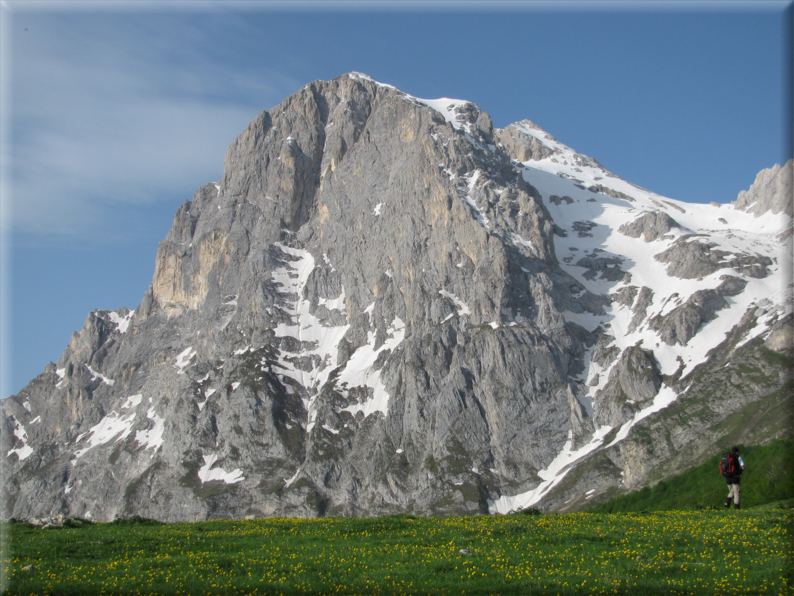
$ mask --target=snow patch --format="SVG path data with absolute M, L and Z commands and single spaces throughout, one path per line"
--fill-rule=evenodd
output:
M 569 311 L 564 311 L 562 312 L 564 319 L 568 322 L 574 322 L 588 331 L 592 332 L 600 326 L 604 324 L 604 320 L 606 317 L 602 315 L 597 315 L 587 312 L 576 313 Z
M 7 453 L 7 457 L 12 454 L 16 454 L 19 462 L 23 461 L 33 453 L 33 449 L 27 443 L 28 440 L 26 431 L 23 425 L 13 416 L 11 416 L 14 426 L 14 434 L 17 439 L 23 443 L 22 447 L 9 450 Z
M 109 386 L 114 386 L 115 381 L 95 371 L 87 364 L 85 364 L 86 367 L 92 375 L 92 381 L 98 378 L 104 383 Z
M 200 412 L 202 411 L 209 399 L 217 390 L 214 388 L 209 388 L 204 392 L 205 400 L 202 402 L 197 402 L 197 406 Z
M 81 434 L 75 441 L 79 442 L 88 435 L 91 435 L 87 446 L 75 452 L 75 458 L 72 462 L 73 466 L 79 458 L 93 448 L 110 442 L 117 443 L 125 439 L 131 432 L 136 416 L 135 412 L 130 413 L 126 418 L 114 412 L 111 412 L 98 423 L 86 432 Z
M 137 394 L 128 397 L 121 405 L 121 409 L 133 408 L 137 406 L 141 403 L 142 399 L 142 394 Z
M 351 80 L 363 80 L 368 81 L 374 83 L 380 87 L 392 89 L 398 91 L 394 86 L 387 84 L 381 83 L 373 79 L 367 75 L 362 73 L 357 72 L 348 73 Z
M 150 408 L 147 413 L 147 418 L 153 421 L 153 427 L 148 430 L 136 432 L 135 440 L 146 450 L 153 449 L 152 457 L 163 444 L 164 423 L 165 419 L 157 415 L 154 408 Z
M 127 315 L 123 317 L 119 316 L 117 312 L 113 311 L 109 313 L 110 321 L 117 325 L 117 330 L 122 334 L 127 332 L 129 324 L 134 315 L 134 311 L 130 311 Z
M 615 437 L 607 447 L 613 446 L 627 437 L 631 428 L 641 420 L 652 414 L 661 410 L 675 401 L 679 396 L 670 386 L 663 385 L 659 392 L 655 397 L 651 405 L 636 413 L 631 420 L 623 424 Z
M 529 241 L 524 238 L 518 234 L 512 232 L 511 236 L 513 243 L 517 245 L 523 246 L 530 249 L 534 249 L 534 245 Z
M 475 187 L 480 175 L 480 171 L 476 170 L 474 173 L 463 178 L 467 179 L 468 189 L 465 195 L 461 195 L 461 198 L 473 209 L 475 218 L 481 225 L 487 229 L 490 229 L 490 221 L 485 214 L 485 213 L 477 204 L 471 194 Z
M 221 481 L 227 484 L 233 484 L 241 481 L 245 479 L 241 470 L 237 468 L 231 472 L 226 472 L 220 468 L 211 469 L 218 459 L 218 455 L 212 454 L 203 456 L 204 465 L 198 470 L 198 476 L 202 483 L 213 481 Z
M 489 512 L 504 514 L 529 507 L 537 503 L 555 486 L 562 480 L 571 468 L 571 464 L 582 458 L 596 449 L 602 444 L 604 438 L 612 427 L 599 427 L 590 442 L 577 450 L 573 451 L 570 435 L 562 450 L 544 470 L 539 471 L 538 476 L 543 480 L 535 489 L 513 496 L 504 495 L 495 500 L 488 500 Z
M 188 347 L 179 354 L 176 359 L 174 366 L 178 371 L 178 375 L 184 374 L 186 366 L 189 366 L 191 360 L 196 354 L 195 350 L 191 347 Z
M 313 429 L 317 414 L 315 404 L 321 390 L 327 381 L 330 373 L 336 368 L 339 342 L 351 326 L 347 324 L 338 326 L 326 326 L 315 316 L 311 313 L 311 300 L 303 298 L 303 291 L 309 277 L 315 266 L 315 259 L 308 251 L 292 248 L 277 242 L 276 246 L 285 253 L 296 258 L 273 272 L 273 279 L 280 287 L 279 292 L 285 296 L 287 304 L 286 312 L 290 315 L 291 324 L 281 323 L 275 329 L 275 337 L 293 337 L 301 343 L 300 353 L 281 351 L 279 362 L 273 365 L 282 369 L 284 375 L 293 379 L 308 391 L 309 397 L 304 399 L 304 405 L 308 413 L 306 428 L 307 433 Z M 343 286 L 340 295 L 333 299 L 321 299 L 317 302 L 330 310 L 338 310 L 346 315 L 345 291 Z M 293 358 L 310 359 L 315 363 L 309 371 L 295 365 Z M 328 265 L 327 256 L 323 255 Z
M 287 488 L 297 480 L 302 471 L 302 468 L 299 468 L 295 473 L 290 479 L 285 479 L 285 488 Z
M 362 403 L 352 405 L 338 410 L 338 412 L 348 411 L 355 417 L 358 412 L 362 412 L 366 417 L 378 411 L 387 417 L 388 411 L 389 395 L 381 379 L 381 370 L 375 370 L 374 366 L 380 354 L 386 350 L 394 351 L 403 340 L 405 336 L 405 324 L 399 317 L 395 317 L 387 331 L 387 339 L 379 349 L 375 349 L 375 333 L 370 331 L 368 335 L 368 343 L 355 351 L 351 356 L 336 381 L 335 390 L 346 397 L 349 395 L 349 390 L 355 387 L 366 387 L 372 389 L 372 395 Z
M 420 104 L 431 108 L 439 113 L 445 118 L 446 122 L 452 125 L 454 129 L 469 132 L 472 123 L 463 122 L 463 116 L 457 113 L 456 109 L 472 102 L 465 100 L 445 98 L 433 99 L 431 100 L 412 97 L 413 100 Z
M 471 311 L 469 307 L 459 298 L 453 294 L 445 290 L 440 290 L 439 294 L 453 301 L 453 303 L 458 307 L 458 316 L 467 316 L 471 315 Z

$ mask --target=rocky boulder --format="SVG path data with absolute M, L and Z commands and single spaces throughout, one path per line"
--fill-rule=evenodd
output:
M 680 228 L 680 225 L 671 217 L 667 213 L 658 211 L 646 212 L 629 224 L 625 224 L 619 227 L 619 232 L 627 236 L 634 238 L 642 237 L 645 242 L 651 242 L 661 238 L 675 228 Z

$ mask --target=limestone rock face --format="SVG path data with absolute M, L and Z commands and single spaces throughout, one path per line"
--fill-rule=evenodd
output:
M 544 134 L 550 140 L 554 139 L 544 131 L 528 120 L 525 120 L 520 123 L 510 125 L 503 130 L 497 132 L 496 138 L 516 160 L 523 162 L 547 158 L 555 154 L 554 149 L 543 143 L 539 139 L 532 135 L 525 132 L 524 128 L 530 128 L 538 131 Z
M 607 384 L 595 397 L 600 406 L 595 416 L 596 424 L 619 427 L 632 418 L 634 414 L 650 404 L 662 385 L 662 377 L 652 352 L 635 346 L 624 349 L 618 362 L 611 370 Z
M 18 463 L 49 471 L 47 487 L 20 472 L 8 488 L 16 517 L 55 507 L 106 519 L 131 512 L 172 520 L 207 516 L 369 514 L 403 511 L 480 511 L 488 495 L 505 486 L 527 488 L 563 445 L 580 406 L 571 402 L 570 379 L 583 348 L 566 328 L 557 282 L 575 283 L 556 263 L 550 218 L 538 194 L 502 152 L 489 150 L 491 119 L 472 104 L 456 107 L 452 123 L 430 106 L 363 77 L 344 76 L 328 83 L 315 82 L 253 121 L 228 149 L 223 180 L 204 186 L 178 210 L 171 231 L 159 247 L 152 287 L 124 330 L 112 322 L 132 313 L 92 313 L 60 360 L 26 390 L 26 399 L 42 417 L 28 433 L 29 441 L 53 446 Z M 18 421 L 24 416 L 10 399 L 5 410 Z M 90 484 L 86 477 L 102 470 Z
M 765 340 L 765 346 L 769 349 L 773 351 L 790 355 L 790 353 L 794 347 L 794 317 L 789 315 L 776 323 Z
M 1 405 L 0 442 L 4 464 L 3 517 L 27 518 L 58 515 L 106 520 L 136 514 L 168 521 L 265 516 L 494 513 L 534 506 L 564 510 L 653 480 L 659 458 L 647 436 L 669 449 L 712 448 L 722 439 L 717 425 L 756 403 L 779 408 L 788 378 L 780 362 L 791 355 L 790 288 L 781 282 L 791 259 L 770 232 L 744 211 L 670 201 L 622 180 L 526 120 L 497 130 L 488 115 L 470 101 L 420 99 L 353 72 L 328 82 L 315 81 L 255 119 L 227 149 L 223 179 L 203 186 L 177 210 L 171 230 L 158 247 L 153 281 L 135 310 L 93 311 L 57 361 Z M 748 380 L 725 364 L 734 352 L 745 354 L 761 371 Z M 716 386 L 727 397 L 707 412 L 689 400 Z M 767 425 L 759 441 L 788 431 Z
M 760 171 L 750 189 L 739 192 L 737 199 L 732 204 L 734 208 L 752 213 L 757 216 L 769 211 L 774 214 L 784 213 L 790 217 L 794 217 L 794 159 L 790 159 L 782 167 L 778 164 L 771 168 Z

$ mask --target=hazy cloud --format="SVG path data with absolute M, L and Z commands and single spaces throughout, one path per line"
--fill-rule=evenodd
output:
M 225 150 L 253 117 L 299 88 L 299 83 L 275 71 L 241 63 L 232 73 L 223 65 L 228 56 L 216 56 L 207 45 L 207 29 L 171 15 L 67 15 L 22 15 L 15 24 L 13 95 L 13 214 L 15 231 L 35 235 L 80 234 L 87 226 L 96 227 L 112 205 L 151 202 L 168 195 L 188 192 L 221 175 Z

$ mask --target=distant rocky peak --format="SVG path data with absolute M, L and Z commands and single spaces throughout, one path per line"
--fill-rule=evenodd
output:
M 577 167 L 586 167 L 598 169 L 605 176 L 616 178 L 617 176 L 608 172 L 595 159 L 579 153 L 566 145 L 556 140 L 553 136 L 531 121 L 526 119 L 509 125 L 504 129 L 497 129 L 494 133 L 494 137 L 503 149 L 509 154 L 511 158 L 521 162 L 549 161 Z
M 784 213 L 790 217 L 794 217 L 794 185 L 792 181 L 794 177 L 794 159 L 790 159 L 782 167 L 778 164 L 771 168 L 761 170 L 749 190 L 744 190 L 739 193 L 736 201 L 731 204 L 734 208 L 752 213 L 757 217 L 769 211 L 775 214 Z

